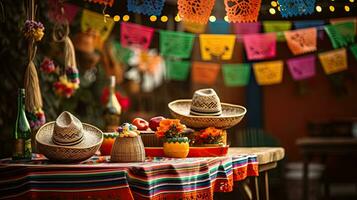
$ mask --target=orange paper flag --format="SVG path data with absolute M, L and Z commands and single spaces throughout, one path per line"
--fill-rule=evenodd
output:
M 299 29 L 291 31 L 286 31 L 284 32 L 287 42 L 288 46 L 294 55 L 298 55 L 309 52 L 316 51 L 317 35 L 317 29 L 315 28 L 308 28 L 304 29 Z
M 200 46 L 202 59 L 205 60 L 212 60 L 214 56 L 215 57 L 222 60 L 227 60 L 231 59 L 234 47 L 235 41 L 235 35 L 212 34 L 202 34 L 199 36 L 200 42 Z
M 220 65 L 215 63 L 199 62 L 193 62 L 192 65 L 192 81 L 196 83 L 211 85 L 212 85 L 215 83 L 220 70 Z
M 215 2 L 215 0 L 178 0 L 177 2 L 178 8 L 178 12 L 179 16 L 184 20 L 182 21 L 189 21 L 198 23 L 205 24 L 207 23 L 212 10 Z
M 347 56 L 345 47 L 340 49 L 334 50 L 322 53 L 319 54 L 319 58 L 325 73 L 327 74 L 331 74 L 339 72 L 347 69 Z
M 260 85 L 268 85 L 277 84 L 281 82 L 282 82 L 283 72 L 283 61 L 279 60 L 277 61 L 272 61 L 256 63 L 253 64 L 254 73 L 256 78 L 257 83 Z
M 228 17 L 229 21 L 234 22 L 256 22 L 258 17 L 261 5 L 261 0 L 243 0 L 245 1 L 239 0 L 224 0 L 226 14 Z

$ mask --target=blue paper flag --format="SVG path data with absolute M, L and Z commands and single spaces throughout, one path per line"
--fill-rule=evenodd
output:
M 218 20 L 214 22 L 210 22 L 209 25 L 209 33 L 216 34 L 229 34 L 230 32 L 230 28 L 229 23 L 223 20 Z
M 316 27 L 321 26 L 325 24 L 325 21 L 323 20 L 304 20 L 300 21 L 295 21 L 293 22 L 294 24 L 295 29 L 308 28 L 312 27 Z
M 284 16 L 284 18 L 302 15 L 308 15 L 312 14 L 315 10 L 315 4 L 316 0 L 278 0 L 278 2 L 280 6 L 280 12 L 283 18 Z
M 164 1 L 166 0 L 128 0 L 127 3 L 127 5 L 128 11 L 151 16 L 151 15 L 160 16 L 163 8 L 164 6 Z

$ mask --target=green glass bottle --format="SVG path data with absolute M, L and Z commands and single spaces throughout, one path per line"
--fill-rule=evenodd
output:
M 13 153 L 12 157 L 14 160 L 25 159 L 31 159 L 32 155 L 31 142 L 31 131 L 29 123 L 26 117 L 25 110 L 25 89 L 21 88 L 18 93 L 18 108 L 17 117 L 13 134 L 14 143 L 13 147 Z

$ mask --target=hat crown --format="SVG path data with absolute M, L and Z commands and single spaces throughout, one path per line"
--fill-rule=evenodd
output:
M 222 109 L 220 100 L 218 96 L 215 91 L 211 88 L 208 88 L 204 89 L 196 90 L 193 96 L 191 105 L 190 110 L 190 114 L 194 115 L 207 116 L 216 116 L 221 114 L 222 113 Z
M 57 144 L 64 145 L 72 145 L 76 144 L 82 140 L 83 138 L 83 126 L 79 119 L 74 116 L 70 113 L 66 111 L 63 111 L 58 117 L 55 122 L 53 135 L 52 136 L 53 142 Z

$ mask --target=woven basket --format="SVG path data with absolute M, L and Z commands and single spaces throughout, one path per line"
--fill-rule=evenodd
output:
M 145 151 L 144 146 L 142 140 L 140 136 L 136 136 L 138 137 L 117 137 L 112 148 L 111 155 L 111 161 L 114 162 L 141 162 L 145 161 Z
M 154 131 L 140 131 L 140 135 L 142 139 L 143 143 L 145 147 L 162 147 L 163 145 L 163 141 L 156 136 Z

